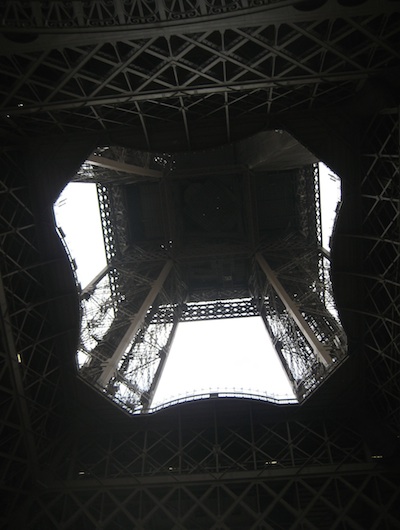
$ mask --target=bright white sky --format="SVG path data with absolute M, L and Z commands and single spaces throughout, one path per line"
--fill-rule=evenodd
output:
M 174 343 L 154 400 L 154 405 L 158 405 L 175 397 L 211 391 L 235 391 L 269 396 L 294 397 L 285 372 L 276 354 L 264 325 L 260 317 L 241 318 L 183 323 L 179 325 Z
M 77 265 L 77 272 L 78 278 L 83 288 L 106 266 L 106 260 L 96 188 L 96 184 L 86 183 L 70 183 L 64 189 L 54 207 L 57 225 L 62 228 L 68 248 Z
M 341 199 L 341 184 L 340 180 L 328 167 L 321 163 L 319 164 L 320 180 L 320 196 L 321 206 L 322 228 L 322 242 L 325 249 L 330 250 L 329 240 L 331 236 L 334 222 L 336 215 L 336 208 L 338 203 Z
M 293 393 L 283 368 L 276 354 L 260 317 L 183 323 L 180 324 L 154 400 L 153 405 L 161 404 L 174 398 L 210 391 L 236 391 L 280 397 L 293 397 Z M 62 227 L 68 247 L 77 264 L 77 276 L 84 288 L 106 264 L 96 189 L 95 184 L 79 183 L 71 183 L 64 189 L 54 208 L 58 227 Z M 320 176 L 323 236 L 323 246 L 329 250 L 329 241 L 337 203 L 340 198 L 340 182 L 327 167 L 320 165 Z

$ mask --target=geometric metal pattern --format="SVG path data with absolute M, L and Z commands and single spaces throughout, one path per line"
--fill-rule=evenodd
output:
M 275 280 L 269 278 L 264 287 L 257 292 L 264 293 L 260 301 L 261 313 L 274 345 L 293 385 L 297 398 L 301 401 L 320 383 L 322 379 L 344 359 L 347 350 L 346 337 L 341 325 L 337 318 L 325 304 L 325 296 L 331 289 L 329 281 L 322 282 L 316 281 L 315 268 L 318 264 L 320 252 L 309 250 L 296 246 L 296 241 L 281 242 L 281 251 L 286 253 L 288 261 L 284 262 L 277 275 L 269 269 Z M 262 269 L 268 266 L 260 253 L 257 257 L 257 263 Z M 278 292 L 285 288 L 287 302 Z M 302 321 L 299 322 L 293 310 L 297 311 Z M 284 288 L 279 280 L 281 274 Z M 287 251 L 286 244 L 292 250 Z M 315 286 L 311 290 L 310 285 Z
M 0 475 L 3 502 L 0 525 L 5 528 L 110 529 L 132 527 L 142 528 L 283 529 L 391 530 L 400 526 L 398 449 L 399 413 L 399 116 L 400 6 L 393 1 L 260 2 L 245 1 L 114 2 L 3 2 L 1 6 L 1 147 L 0 229 L 1 309 L 0 394 L 1 398 Z M 128 417 L 94 394 L 75 376 L 73 358 L 78 342 L 78 300 L 67 258 L 53 227 L 51 203 L 74 172 L 66 169 L 73 153 L 80 144 L 87 150 L 77 165 L 96 147 L 114 145 L 158 153 L 213 147 L 247 137 L 265 128 L 287 130 L 343 179 L 343 202 L 333 243 L 331 273 L 340 316 L 348 336 L 349 358 L 325 384 L 301 406 L 281 407 L 247 401 L 211 400 L 173 408 L 143 417 Z
M 171 148 L 168 132 L 173 126 L 180 144 L 185 149 L 193 149 L 223 141 L 232 141 L 255 132 L 267 122 L 268 117 L 292 108 L 298 111 L 329 106 L 333 97 L 338 104 L 355 93 L 372 76 L 384 76 L 398 64 L 396 41 L 398 23 L 396 2 L 381 2 L 378 10 L 374 1 L 368 0 L 360 6 L 334 0 L 317 7 L 300 1 L 263 3 L 233 2 L 155 2 L 97 2 L 88 8 L 79 2 L 68 6 L 61 2 L 28 5 L 21 2 L 4 2 L 1 13 L 5 31 L 1 41 L 3 53 L 2 73 L 7 91 L 3 90 L 2 113 L 4 130 L 11 135 L 69 133 L 84 130 L 101 138 L 113 131 L 122 141 L 113 143 L 125 145 L 134 137 L 138 147 L 148 151 Z M 129 137 L 118 131 L 131 129 Z
M 45 459 L 52 450 L 46 440 L 51 431 L 56 437 L 62 417 L 58 402 L 60 390 L 60 375 L 55 346 L 60 339 L 68 342 L 68 332 L 51 327 L 51 307 L 53 295 L 46 295 L 46 283 L 44 274 L 49 265 L 42 260 L 38 243 L 28 187 L 23 184 L 23 176 L 18 165 L 18 152 L 3 153 L 1 166 L 2 171 L 0 211 L 1 223 L 1 277 L 0 290 L 1 312 L 1 400 L 2 412 L 0 448 L 3 460 L 1 471 L 1 481 L 4 486 L 4 501 L 8 503 L 11 510 L 15 509 L 18 499 L 16 492 L 25 491 L 31 481 L 37 478 L 39 471 L 39 461 Z M 64 302 L 68 305 L 68 299 L 60 293 L 57 303 Z
M 400 231 L 400 217 L 399 202 L 400 198 L 399 119 L 399 107 L 374 118 L 365 134 L 362 152 L 364 175 L 361 185 L 363 214 L 364 264 L 363 277 L 366 287 L 366 303 L 362 310 L 365 317 L 367 340 L 366 360 L 368 364 L 371 398 L 392 427 L 397 433 L 400 426 L 400 406 L 398 398 L 400 390 L 400 262 L 399 253 Z
M 56 526 L 59 520 L 55 514 L 61 513 L 64 521 L 63 528 L 107 529 L 128 527 L 160 529 L 210 528 L 214 530 L 247 528 L 272 530 L 279 529 L 300 529 L 327 530 L 335 527 L 340 530 L 370 528 L 395 528 L 398 520 L 396 505 L 399 501 L 397 483 L 390 477 L 384 479 L 371 473 L 370 469 L 358 470 L 356 475 L 353 468 L 347 474 L 344 468 L 339 478 L 331 475 L 330 467 L 317 478 L 311 477 L 306 474 L 301 478 L 283 476 L 267 483 L 263 478 L 236 480 L 233 484 L 228 481 L 193 485 L 180 483 L 152 486 L 145 488 L 135 481 L 128 486 L 117 488 L 117 493 L 109 489 L 107 482 L 103 488 L 98 483 L 94 490 L 88 489 L 74 491 L 66 488 L 65 493 L 51 494 L 32 502 L 32 525 L 28 523 L 25 528 L 40 528 Z M 371 501 L 376 491 L 386 491 L 387 498 Z
M 72 440 L 74 457 L 68 462 L 60 460 L 60 468 L 54 470 L 55 476 L 46 483 L 46 493 L 33 498 L 28 515 L 27 528 L 37 528 L 56 523 L 56 513 L 63 513 L 64 528 L 123 528 L 130 524 L 140 528 L 224 528 L 307 529 L 388 528 L 397 526 L 399 494 L 394 476 L 381 477 L 380 472 L 380 458 L 372 458 L 360 433 L 342 421 L 282 421 L 271 428 L 257 416 L 256 426 L 252 421 L 251 407 L 239 407 L 241 419 L 227 422 L 222 418 L 223 412 L 212 404 L 207 411 L 214 419 L 210 426 L 199 425 L 187 426 L 189 422 L 185 413 L 170 415 L 168 428 L 140 429 L 130 434 L 112 433 L 100 440 L 89 433 Z M 375 490 L 383 491 L 385 495 L 375 498 Z M 245 416 L 245 426 L 239 424 Z
M 261 315 L 299 401 L 304 400 L 342 360 L 346 352 L 346 338 L 337 316 L 331 312 L 334 307 L 329 276 L 324 266 L 324 258 L 321 251 L 321 228 L 319 202 L 319 175 L 317 165 L 301 168 L 294 177 L 300 199 L 296 203 L 296 215 L 302 236 L 288 235 L 279 242 L 269 242 L 268 222 L 263 221 L 261 234 L 254 228 L 258 223 L 254 212 L 247 212 L 250 227 L 249 241 L 243 238 L 235 240 L 237 254 L 245 256 L 258 250 L 251 241 L 263 240 L 257 247 L 264 253 L 257 252 L 253 266 L 255 279 L 249 292 L 248 278 L 233 287 L 227 279 L 225 288 L 203 287 L 200 300 L 190 281 L 184 282 L 180 277 L 187 267 L 185 260 L 191 259 L 191 269 L 214 255 L 215 244 L 197 233 L 192 235 L 191 245 L 186 245 L 175 229 L 175 236 L 157 230 L 157 210 L 167 210 L 168 226 L 184 226 L 185 214 L 178 207 L 178 200 L 163 202 L 162 194 L 154 193 L 160 186 L 168 189 L 170 195 L 181 196 L 180 186 L 186 185 L 188 190 L 201 188 L 199 184 L 191 184 L 191 173 L 186 169 L 186 180 L 169 166 L 147 180 L 157 179 L 157 189 L 153 183 L 140 187 L 150 169 L 132 165 L 131 160 L 139 157 L 137 153 L 112 149 L 90 158 L 89 162 L 96 159 L 93 168 L 86 164 L 78 173 L 80 179 L 86 173 L 93 183 L 100 177 L 97 188 L 109 274 L 98 276 L 100 282 L 82 295 L 82 343 L 78 351 L 84 354 L 80 375 L 126 409 L 135 413 L 152 411 L 152 400 L 171 346 L 176 327 L 180 321 L 214 319 Z M 151 238 L 138 244 L 129 241 L 129 192 L 133 187 L 140 198 L 135 207 L 142 215 L 135 217 L 134 224 L 147 226 L 143 232 L 153 234 Z M 231 272 L 224 271 L 222 278 L 233 278 L 235 259 L 229 242 L 218 241 L 218 253 L 229 260 Z M 265 256 L 272 261 L 280 288 L 265 277 Z M 141 179 L 130 181 L 117 178 L 122 168 L 142 172 Z M 216 202 L 219 222 L 212 229 L 226 222 L 224 202 Z M 172 260 L 162 281 L 161 267 L 167 267 L 166 257 Z M 148 154 L 140 159 L 154 162 L 159 157 Z M 182 165 L 181 157 L 177 154 L 174 159 L 178 168 Z M 108 157 L 124 155 L 125 162 Z M 154 292 L 151 299 L 143 299 L 144 294 Z M 202 171 L 198 166 L 195 174 L 198 179 Z M 262 176 L 255 175 L 256 182 L 262 183 Z M 219 188 L 217 196 L 224 194 L 224 188 Z M 199 258 L 194 257 L 197 242 Z M 172 174 L 175 178 L 175 184 L 168 179 Z M 255 196 L 249 196 L 252 203 L 256 201 Z M 205 184 L 206 195 L 211 193 Z M 249 185 L 245 177 L 244 186 Z

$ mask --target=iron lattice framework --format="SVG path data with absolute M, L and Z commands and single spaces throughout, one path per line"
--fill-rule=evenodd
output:
M 306 322 L 321 345 L 328 351 L 333 363 L 327 366 L 322 363 L 320 358 L 301 331 L 289 309 L 285 305 L 275 285 L 259 273 L 262 263 L 259 258 L 255 264 L 255 283 L 262 281 L 262 286 L 258 287 L 260 312 L 280 358 L 293 385 L 296 396 L 301 402 L 319 384 L 338 363 L 344 359 L 347 351 L 345 334 L 338 319 L 335 306 L 326 303 L 331 291 L 330 282 L 320 282 L 315 269 L 323 266 L 324 259 L 321 251 L 305 248 L 294 240 L 289 240 L 266 252 L 271 258 L 279 256 L 280 267 L 276 269 L 277 276 L 284 283 L 286 291 L 299 309 Z
M 55 447 L 49 443 L 49 437 L 57 439 L 60 434 L 63 415 L 59 402 L 61 387 L 60 360 L 57 355 L 60 340 L 71 346 L 69 331 L 52 323 L 52 303 L 70 306 L 71 294 L 58 290 L 49 295 L 46 274 L 50 267 L 58 268 L 58 262 L 43 260 L 39 246 L 29 190 L 22 174 L 15 151 L 10 151 L 2 155 L 1 210 L 1 312 L 2 316 L 1 339 L 1 393 L 2 399 L 1 440 L 2 468 L 1 477 L 4 501 L 11 511 L 16 510 L 20 499 L 28 493 L 28 482 L 39 479 L 41 463 L 50 458 Z
M 0 525 L 5 528 L 151 528 L 356 529 L 393 529 L 399 525 L 398 460 L 399 406 L 399 89 L 399 5 L 390 1 L 263 2 L 114 2 L 3 2 L 1 6 L 1 180 L 0 221 L 1 255 L 0 476 L 3 505 Z M 287 130 L 343 178 L 343 200 L 332 248 L 332 277 L 339 312 L 349 340 L 349 360 L 302 407 L 276 408 L 271 405 L 241 401 L 216 400 L 177 407 L 153 415 L 128 418 L 83 385 L 74 372 L 73 358 L 78 340 L 79 306 L 72 274 L 62 246 L 53 229 L 51 206 L 61 189 L 96 146 L 116 145 L 159 154 L 205 148 L 248 137 L 264 128 Z M 135 165 L 146 167 L 146 161 L 135 160 Z
M 72 439 L 74 457 L 67 463 L 61 458 L 56 473 L 70 477 L 61 485 L 55 481 L 51 492 L 32 498 L 30 512 L 36 527 L 56 524 L 55 513 L 62 509 L 65 528 L 101 526 L 107 528 L 133 526 L 145 528 L 276 528 L 358 528 L 367 527 L 378 528 L 386 523 L 396 525 L 399 492 L 393 477 L 382 477 L 379 471 L 379 459 L 366 460 L 367 448 L 361 434 L 341 421 L 280 421 L 272 429 L 247 405 L 237 407 L 237 415 L 246 421 L 244 426 L 224 420 L 224 411 L 210 402 L 208 412 L 213 420 L 206 427 L 201 421 L 195 426 L 191 425 L 185 410 L 168 418 L 168 427 L 153 429 L 140 429 L 128 437 L 123 433 L 110 433 L 104 441 L 86 432 Z M 386 495 L 380 498 L 375 497 L 375 489 L 386 491 Z
M 198 167 L 193 177 L 186 168 L 185 177 L 179 174 L 180 159 L 178 155 L 148 155 L 112 148 L 95 152 L 78 172 L 77 181 L 98 182 L 97 189 L 108 266 L 82 294 L 83 321 L 80 354 L 82 376 L 127 410 L 135 413 L 152 411 L 152 401 L 171 347 L 178 323 L 196 320 L 261 316 L 299 401 L 304 400 L 339 364 L 346 354 L 346 338 L 339 321 L 333 300 L 327 262 L 322 250 L 318 168 L 316 164 L 296 170 L 293 180 L 296 193 L 295 210 L 300 232 L 293 232 L 274 243 L 270 241 L 271 233 L 263 228 L 252 211 L 247 212 L 250 237 L 236 242 L 236 247 L 227 242 L 218 241 L 219 264 L 215 244 L 198 235 L 187 246 L 173 227 L 189 221 L 178 211 L 177 199 L 163 202 L 163 195 L 171 196 L 180 194 L 175 182 L 183 182 L 187 190 L 199 189 L 198 179 L 203 173 Z M 134 206 L 142 213 L 133 223 L 145 225 L 145 233 L 156 232 L 156 220 L 145 221 L 157 216 L 158 209 L 165 211 L 163 219 L 167 227 L 160 239 L 148 239 L 132 245 L 129 240 L 129 190 L 134 184 L 142 198 Z M 186 267 L 195 268 L 204 262 L 207 268 L 221 268 L 224 288 L 209 278 L 200 290 L 184 279 Z M 250 268 L 254 268 L 251 279 L 232 284 L 237 259 L 245 255 Z M 216 201 L 220 224 L 229 224 L 221 212 L 226 208 L 220 187 Z M 275 285 L 261 263 L 266 257 L 272 265 L 280 286 Z M 173 260 L 173 268 L 159 281 L 165 259 Z M 151 191 L 155 186 L 147 182 L 156 179 L 162 193 L 156 195 Z M 260 175 L 254 175 L 256 193 L 262 192 Z M 150 302 L 146 296 L 155 286 L 157 290 Z M 154 166 L 165 168 L 154 176 Z M 127 173 L 137 173 L 130 182 Z M 249 196 L 250 204 L 256 201 L 255 196 Z M 219 228 L 210 221 L 213 232 Z M 223 262 L 229 258 L 229 271 Z M 268 399 L 268 388 L 263 399 Z M 261 179 L 270 179 L 267 173 Z M 138 323 L 132 329 L 132 321 Z M 229 168 L 224 167 L 229 177 Z M 278 174 L 275 178 L 286 178 Z
M 399 108 L 377 116 L 371 123 L 363 139 L 362 161 L 364 169 L 364 177 L 361 184 L 363 213 L 363 241 L 365 266 L 362 274 L 367 288 L 367 303 L 361 310 L 365 318 L 366 332 L 368 336 L 366 358 L 371 379 L 372 395 L 379 406 L 381 413 L 389 418 L 395 429 L 399 428 L 399 384 L 398 371 L 400 320 L 399 308 L 400 264 L 398 255 L 400 236 L 400 219 L 399 204 L 400 198 L 399 149 L 400 143 L 399 120 Z M 379 356 L 375 353 L 379 341 Z
M 4 57 L 2 71 L 4 87 L 1 111 L 4 118 L 3 126 L 11 134 L 75 133 L 82 130 L 109 137 L 111 131 L 123 146 L 129 141 L 119 130 L 130 129 L 130 137 L 142 138 L 134 142 L 145 151 L 170 150 L 168 132 L 173 126 L 176 137 L 185 148 L 197 148 L 221 141 L 231 141 L 255 132 L 268 122 L 268 117 L 289 109 L 308 110 L 340 105 L 371 77 L 390 75 L 390 68 L 397 68 L 398 54 L 397 46 L 398 10 L 395 2 L 382 2 L 377 11 L 375 0 L 364 1 L 361 7 L 335 1 L 314 10 L 304 2 L 267 2 L 262 6 L 245 7 L 244 2 L 173 2 L 170 9 L 159 9 L 165 2 L 97 2 L 87 8 L 80 2 L 66 7 L 64 1 L 30 5 L 22 2 L 7 2 L 3 5 L 2 20 L 5 25 L 1 43 Z M 130 9 L 143 13 L 139 19 L 129 13 Z

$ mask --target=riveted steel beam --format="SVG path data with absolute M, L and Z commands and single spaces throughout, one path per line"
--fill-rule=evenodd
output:
M 256 256 L 257 261 L 277 294 L 283 303 L 286 309 L 295 321 L 307 341 L 322 364 L 327 367 L 333 362 L 325 346 L 320 342 L 299 310 L 297 306 L 286 291 L 274 272 L 265 259 L 259 252 Z
M 143 323 L 147 313 L 154 302 L 171 270 L 173 265 L 171 260 L 166 262 L 159 275 L 153 284 L 146 298 L 142 304 L 139 310 L 136 314 L 127 330 L 112 356 L 106 363 L 98 380 L 98 385 L 105 386 L 115 372 L 118 365 L 130 343 L 138 332 Z
M 5 35 L 0 35 L 0 47 L 3 55 L 7 55 L 26 51 L 35 52 L 48 49 L 70 47 L 94 44 L 101 42 L 127 41 L 133 39 L 144 39 L 156 36 L 166 36 L 202 32 L 206 23 L 208 31 L 233 29 L 240 27 L 253 27 L 263 25 L 278 25 L 285 24 L 289 20 L 293 23 L 325 20 L 373 15 L 377 13 L 388 14 L 398 12 L 399 8 L 396 2 L 391 2 L 387 0 L 367 0 L 361 4 L 345 5 L 336 0 L 330 0 L 318 8 L 309 10 L 296 9 L 296 1 L 284 2 L 280 7 L 275 2 L 265 6 L 229 11 L 218 14 L 208 14 L 165 21 L 161 19 L 155 22 L 144 24 L 121 25 L 115 24 L 101 24 L 95 25 L 88 23 L 86 27 L 67 27 L 63 24 L 56 28 L 52 27 L 40 26 L 33 20 L 27 20 L 20 26 L 5 27 L 13 36 L 26 33 L 31 35 L 33 31 L 37 30 L 36 38 L 27 43 L 17 41 L 20 39 L 8 39 Z

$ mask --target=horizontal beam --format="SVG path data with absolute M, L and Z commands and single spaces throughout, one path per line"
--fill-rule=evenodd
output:
M 95 166 L 96 166 L 115 171 L 122 172 L 139 176 L 156 178 L 160 178 L 163 176 L 162 172 L 143 167 L 125 163 L 109 159 L 105 157 L 92 154 L 92 155 L 87 158 L 87 162 Z
M 184 474 L 168 469 L 165 474 L 116 478 L 93 478 L 83 473 L 79 479 L 48 485 L 49 490 L 80 490 L 105 488 L 109 489 L 116 488 L 158 487 L 164 485 L 178 485 L 213 484 L 217 483 L 226 484 L 234 482 L 259 483 L 267 480 L 298 479 L 309 477 L 337 476 L 379 473 L 377 464 L 373 462 L 350 464 L 334 464 L 307 466 L 282 467 L 277 463 L 266 464 L 264 469 L 259 469 L 247 471 L 232 471 L 208 473 Z
M 242 299 L 239 301 L 232 301 L 228 299 L 221 299 L 219 300 L 211 300 L 206 303 L 187 303 L 184 308 L 181 318 L 182 323 L 183 322 L 224 319 L 229 318 L 241 318 L 259 316 L 260 313 L 251 299 Z M 215 293 L 217 299 L 218 294 Z
M 142 92 L 128 91 L 121 95 L 101 97 L 82 97 L 63 101 L 33 104 L 27 103 L 19 107 L 10 107 L 1 109 L 0 116 L 12 116 L 54 111 L 76 109 L 89 107 L 122 105 L 135 102 L 158 100 L 191 96 L 203 96 L 228 93 L 243 92 L 273 88 L 297 87 L 305 85 L 313 85 L 323 83 L 338 83 L 368 79 L 372 75 L 387 73 L 387 69 L 371 69 L 360 71 L 344 72 L 292 77 L 273 76 L 266 80 L 261 80 L 229 83 L 229 81 L 193 87 L 178 86 L 159 90 L 146 90 Z
M 22 20 L 21 28 L 14 25 L 5 26 L 3 21 L 3 32 L 16 35 L 26 33 L 30 35 L 36 30 L 37 34 L 36 38 L 26 43 L 0 35 L 0 43 L 1 55 L 8 55 L 18 53 L 30 53 L 44 50 L 93 45 L 98 43 L 147 39 L 158 37 L 169 37 L 173 35 L 192 34 L 206 31 L 222 31 L 236 28 L 279 25 L 289 23 L 297 23 L 341 19 L 394 13 L 399 11 L 398 3 L 388 0 L 368 0 L 348 6 L 344 5 L 337 0 L 329 0 L 319 8 L 307 10 L 296 8 L 296 3 L 303 3 L 302 0 L 286 0 L 280 4 L 273 3 L 259 7 L 247 8 L 217 14 L 199 15 L 192 17 L 183 16 L 179 19 L 173 18 L 168 21 L 159 20 L 153 23 L 147 23 L 124 25 L 118 25 L 118 20 L 112 25 L 103 24 L 96 26 L 87 22 L 84 27 L 76 25 L 75 19 L 71 19 L 72 27 L 66 27 L 60 23 L 59 27 L 37 26 L 36 20 L 27 18 Z

